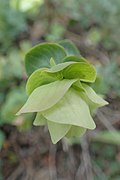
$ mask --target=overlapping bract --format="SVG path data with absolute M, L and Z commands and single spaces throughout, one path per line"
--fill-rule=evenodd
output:
M 34 125 L 39 126 L 43 125 L 47 125 L 53 144 L 57 143 L 59 140 L 65 136 L 67 137 L 80 136 L 84 134 L 87 129 L 95 129 L 95 124 L 91 115 L 96 108 L 103 106 L 108 103 L 94 92 L 94 90 L 90 87 L 90 83 L 94 82 L 96 78 L 96 72 L 94 67 L 78 54 L 78 51 L 74 46 L 72 51 L 72 44 L 66 41 L 60 45 L 52 43 L 45 43 L 41 45 L 35 47 L 27 54 L 26 59 L 26 63 L 28 74 L 31 74 L 27 82 L 26 88 L 27 94 L 30 96 L 25 104 L 17 114 L 25 113 L 38 112 L 34 121 Z M 51 58 L 54 58 L 55 63 L 59 63 L 51 67 L 49 62 Z M 48 65 L 44 67 L 44 60 L 46 65 Z M 67 52 L 63 49 L 66 48 Z M 70 48 L 70 54 L 68 52 Z M 57 60 L 55 59 L 57 56 Z

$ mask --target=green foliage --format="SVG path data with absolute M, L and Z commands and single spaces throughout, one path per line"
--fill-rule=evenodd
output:
M 12 49 L 11 52 L 8 53 L 7 56 L 1 56 L 0 59 L 0 80 L 4 79 L 9 80 L 7 79 L 17 78 L 21 78 L 23 74 L 23 70 L 22 63 L 19 51 L 16 49 Z M 6 77 L 6 71 L 8 75 Z
M 21 79 L 23 79 L 25 78 L 25 74 L 24 70 L 23 61 L 22 59 L 26 50 L 30 47 L 29 43 L 26 41 L 24 41 L 20 43 L 21 49 L 19 50 L 15 48 L 11 48 L 11 51 L 6 54 L 8 55 L 1 55 L 0 58 L 0 125 L 1 127 L 5 125 L 6 124 L 16 125 L 19 130 L 24 130 L 30 128 L 32 124 L 32 117 L 31 115 L 27 115 L 18 117 L 15 116 L 16 111 L 22 106 L 27 98 L 26 94 L 24 90 L 24 83 L 20 84 Z M 5 135 L 3 131 L 1 129 L 0 132 L 0 143 L 1 149 L 5 139 Z
M 52 42 L 56 41 L 58 41 L 62 38 L 60 37 L 63 37 L 64 34 L 66 29 L 65 28 L 64 26 L 57 22 L 53 22 L 51 28 L 50 26 L 50 31 L 46 36 L 46 40 L 49 41 L 54 41 Z
M 60 26 L 59 23 L 58 23 L 61 16 L 66 20 L 67 18 L 67 25 L 65 24 L 65 28 L 66 26 L 72 27 L 76 24 L 80 24 L 80 28 L 82 28 L 86 32 L 89 39 L 94 45 L 98 45 L 100 44 L 104 48 L 110 52 L 113 51 L 119 53 L 120 49 L 120 43 L 119 38 L 120 30 L 119 26 L 120 18 L 120 1 L 118 0 L 91 0 L 90 3 L 86 0 L 72 0 L 66 1 L 62 0 L 56 1 L 58 0 L 51 0 L 51 4 L 55 5 L 56 9 L 54 9 L 55 13 L 53 13 L 53 23 L 50 24 L 50 28 L 49 37 L 48 35 L 50 41 L 55 41 L 63 37 L 62 31 L 63 27 L 63 25 Z M 42 7 L 41 5 L 41 13 L 42 11 L 44 6 L 44 9 L 47 8 L 46 2 L 45 1 Z M 58 16 L 58 19 L 54 18 L 54 14 Z M 58 24 L 57 26 L 54 27 L 54 24 Z M 55 35 L 58 34 L 58 36 Z
M 21 12 L 14 9 L 10 6 L 10 2 L 7 0 L 0 0 L 0 51 L 3 52 L 7 52 L 5 51 L 9 49 L 12 44 L 16 39 L 18 35 L 22 32 L 26 30 L 27 26 L 26 25 L 26 21 L 24 16 Z
M 107 143 L 110 144 L 120 145 L 120 132 L 118 131 L 109 131 L 105 130 L 101 132 L 98 132 L 96 136 L 94 136 L 92 140 L 94 141 Z
M 4 133 L 0 130 L 0 151 L 1 149 L 5 139 L 5 137 Z
M 116 180 L 120 178 L 120 171 L 119 173 L 120 162 L 116 160 L 116 156 L 117 150 L 116 146 L 108 144 L 98 142 L 94 143 L 96 142 L 92 143 L 91 144 L 91 151 L 94 155 L 92 157 L 92 163 L 93 167 L 97 170 L 97 169 L 100 170 L 100 173 L 97 173 L 95 176 L 95 180 L 99 180 L 103 179 L 104 180 L 109 180 L 107 179 L 111 180 L 115 179 Z M 107 168 L 107 172 L 106 174 L 106 170 Z M 102 148 L 102 152 L 101 150 Z
M 31 45 L 27 42 L 24 41 L 20 43 L 21 49 L 19 50 L 16 48 L 11 48 L 11 51 L 6 54 L 8 55 L 1 55 L 0 58 L 0 104 L 2 104 L 6 95 L 12 88 L 16 88 L 17 84 L 23 79 L 25 78 L 26 74 L 24 70 L 23 61 L 23 57 L 26 51 L 30 46 Z
M 115 0 L 114 2 L 111 0 L 101 0 L 103 1 L 92 0 L 91 3 L 87 3 L 87 1 L 81 0 L 79 0 L 79 6 L 82 10 L 83 7 L 83 9 L 79 15 L 79 19 L 83 27 L 89 27 L 93 23 L 98 25 L 101 32 L 101 42 L 104 47 L 108 50 L 114 49 L 116 50 L 114 51 L 119 50 L 119 46 L 120 44 L 118 39 L 120 31 L 120 29 L 118 25 L 118 23 L 120 20 L 120 15 L 119 17 L 120 11 L 120 2 L 119 0 Z M 94 9 L 94 14 L 93 12 Z M 82 16 L 81 14 L 82 12 Z M 106 20 L 107 18 L 107 22 Z M 92 18 L 89 18 L 90 17 Z
M 31 11 L 29 12 L 36 10 L 39 6 L 39 5 L 43 3 L 43 0 L 28 0 L 30 1 L 26 0 L 10 0 L 10 2 L 11 6 L 15 8 L 15 9 L 19 9 L 19 10 L 23 11 L 27 12 L 25 11 Z
M 69 137 L 81 135 L 85 133 L 86 129 L 95 129 L 95 124 L 91 116 L 91 111 L 108 103 L 98 96 L 90 86 L 86 84 L 87 82 L 92 83 L 96 80 L 96 72 L 93 66 L 83 59 L 78 52 L 77 48 L 73 44 L 73 43 L 65 40 L 60 45 L 53 43 L 44 43 L 34 47 L 27 53 L 26 58 L 26 68 L 29 75 L 31 74 L 28 80 L 26 87 L 27 93 L 30 95 L 27 101 L 17 114 L 18 115 L 25 113 L 38 112 L 33 125 L 47 125 L 53 144 L 57 143 L 59 140 L 65 136 Z M 72 58 L 73 61 L 64 62 L 67 55 L 73 55 Z M 78 57 L 75 57 L 77 53 Z M 52 67 L 49 66 L 52 65 Z
M 24 91 L 24 89 L 21 85 L 21 87 L 19 87 L 12 89 L 11 90 L 7 95 L 6 98 L 6 100 L 3 104 L 1 110 L 1 115 L 3 120 L 1 120 L 5 123 L 6 121 L 6 123 L 10 123 L 10 122 L 15 120 L 16 116 L 15 117 L 15 112 L 21 107 L 27 98 L 27 97 Z
M 120 72 L 118 64 L 117 65 L 116 61 L 111 61 L 110 63 L 103 66 L 101 65 L 97 66 L 97 70 L 98 74 L 97 78 L 95 82 L 92 86 L 96 92 L 100 93 L 98 94 L 103 94 L 105 95 L 112 91 L 113 92 L 115 96 L 120 96 L 120 83 L 118 83 L 120 78 Z

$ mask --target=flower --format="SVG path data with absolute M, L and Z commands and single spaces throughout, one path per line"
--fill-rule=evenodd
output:
M 86 129 L 94 129 L 95 125 L 94 121 L 91 116 L 94 111 L 99 107 L 109 104 L 94 92 L 90 85 L 95 81 L 96 77 L 96 72 L 95 68 L 82 57 L 70 56 L 66 56 L 61 63 L 55 64 L 54 59 L 49 58 L 52 67 L 48 68 L 49 67 L 43 67 L 36 70 L 31 74 L 27 82 L 26 89 L 27 93 L 29 97 L 27 101 L 17 114 L 18 115 L 22 113 L 27 113 L 36 112 L 37 114 L 33 124 L 37 126 L 45 125 L 49 127 L 48 128 L 53 143 L 56 143 L 65 136 L 68 137 L 79 136 L 83 135 L 86 131 Z M 51 43 L 50 45 L 45 47 L 49 49 L 51 48 Z M 31 55 L 34 55 L 33 51 Z M 44 48 L 46 51 L 48 50 Z

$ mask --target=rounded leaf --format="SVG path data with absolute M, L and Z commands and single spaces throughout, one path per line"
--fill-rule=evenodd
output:
M 47 70 L 47 72 L 49 72 L 53 73 L 61 71 L 67 67 L 72 64 L 75 64 L 77 62 L 71 62 L 73 61 L 69 62 L 66 62 L 58 64 Z
M 94 82 L 96 78 L 96 71 L 95 69 L 91 64 L 87 63 L 76 63 L 69 65 L 69 66 L 64 69 L 63 68 L 62 74 L 63 72 L 63 78 L 68 79 L 73 79 L 77 78 L 81 80 L 81 81 L 88 82 Z
M 88 63 L 88 62 L 85 58 L 81 57 L 73 56 L 68 56 L 64 58 L 63 61 L 64 62 L 68 62 L 72 61 L 75 62 L 83 62 Z
M 55 43 L 43 43 L 34 47 L 26 54 L 25 61 L 26 70 L 28 74 L 29 75 L 36 70 L 40 68 L 46 67 L 49 68 L 50 66 L 50 62 L 49 62 L 52 57 L 54 59 L 56 64 L 60 63 L 62 59 L 66 56 L 66 53 L 63 47 Z
M 48 84 L 55 81 L 63 79 L 62 78 L 62 74 L 58 72 L 59 73 L 55 72 L 57 73 L 52 73 L 46 72 L 47 68 L 43 68 L 39 69 L 33 72 L 29 78 L 26 85 L 26 91 L 29 96 L 33 91 L 33 90 L 42 85 Z
M 67 55 L 71 55 L 80 56 L 80 52 L 79 51 L 72 41 L 65 39 L 67 40 L 63 40 L 59 42 L 60 45 L 64 47 L 67 53 Z

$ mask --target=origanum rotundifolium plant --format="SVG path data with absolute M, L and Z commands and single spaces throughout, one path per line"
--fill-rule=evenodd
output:
M 95 92 L 91 87 L 91 84 L 95 82 L 96 76 L 96 71 L 93 65 L 92 65 L 84 58 L 80 54 L 78 50 L 72 42 L 68 40 L 64 40 L 58 43 L 43 43 L 34 47 L 26 54 L 25 61 L 26 70 L 29 77 L 26 86 L 26 91 L 29 97 L 27 101 L 17 114 L 18 116 L 22 113 L 31 113 L 36 112 L 36 116 L 33 124 L 36 126 L 40 126 L 44 125 L 47 126 L 53 143 L 56 143 L 65 136 L 68 138 L 72 137 L 81 136 L 85 133 L 87 129 L 94 129 L 96 126 L 94 121 L 92 117 L 93 112 L 99 107 L 109 104 L 98 95 Z

